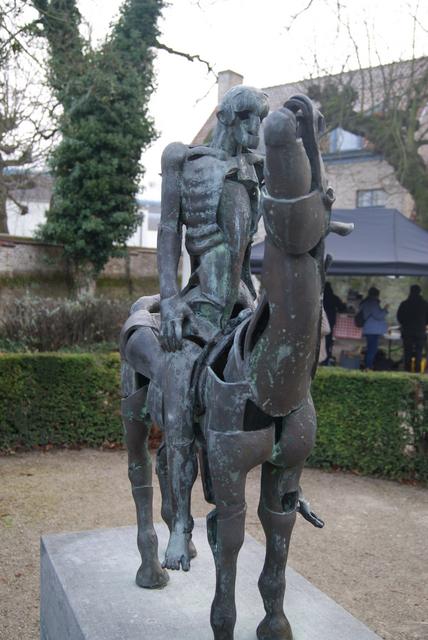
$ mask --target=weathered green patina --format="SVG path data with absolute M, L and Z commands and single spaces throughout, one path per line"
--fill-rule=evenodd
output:
M 166 585 L 168 568 L 188 570 L 195 551 L 191 541 L 193 522 L 190 511 L 191 489 L 196 478 L 198 454 L 206 499 L 216 507 L 207 518 L 208 536 L 216 564 L 216 592 L 210 615 L 215 640 L 233 640 L 235 620 L 235 582 L 237 555 L 245 537 L 245 476 L 256 465 L 263 465 L 259 514 L 266 536 L 266 561 L 258 583 L 267 614 L 257 629 L 258 640 L 290 640 L 293 634 L 283 610 L 286 564 L 291 533 L 298 512 L 318 528 L 324 524 L 309 508 L 298 486 L 303 465 L 315 442 L 316 417 L 309 389 L 318 358 L 322 292 L 324 280 L 324 237 L 329 229 L 333 193 L 326 185 L 317 141 L 323 118 L 305 95 L 292 97 L 281 109 L 265 118 L 266 163 L 251 150 L 258 148 L 260 124 L 268 112 L 267 97 L 255 88 L 240 86 L 228 91 L 217 111 L 218 123 L 210 145 L 195 148 L 176 142 L 167 147 L 162 158 L 162 204 L 158 246 L 160 296 L 137 300 L 122 331 L 123 383 L 123 417 L 129 453 L 129 473 L 138 515 L 138 541 L 142 562 L 136 578 L 140 586 L 154 588 Z M 162 513 L 171 533 L 163 565 L 158 560 L 152 517 L 151 467 L 145 452 L 151 419 L 163 429 L 165 439 L 158 452 L 157 467 L 162 493 Z M 256 309 L 248 262 L 251 240 L 263 211 L 267 236 L 261 295 Z M 188 285 L 180 292 L 177 277 L 183 231 L 193 270 Z

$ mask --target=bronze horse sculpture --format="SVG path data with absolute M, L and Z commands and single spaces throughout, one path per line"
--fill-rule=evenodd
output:
M 191 540 L 190 491 L 197 474 L 198 455 L 206 499 L 216 507 L 207 517 L 208 537 L 216 566 L 216 589 L 210 616 L 215 640 L 233 640 L 236 617 L 235 598 L 236 563 L 245 532 L 245 484 L 248 471 L 262 464 L 259 515 L 266 537 L 266 559 L 258 583 L 266 614 L 256 630 L 259 640 L 292 640 L 292 631 L 284 613 L 285 571 L 291 535 L 298 511 L 318 528 L 324 524 L 309 508 L 300 491 L 300 474 L 315 441 L 316 419 L 310 388 L 318 358 L 324 271 L 324 238 L 329 231 L 346 234 L 350 229 L 329 222 L 333 193 L 326 185 L 317 139 L 324 123 L 321 115 L 306 96 L 293 96 L 283 107 L 267 116 L 264 124 L 265 162 L 250 151 L 258 146 L 258 129 L 268 110 L 266 97 L 255 89 L 244 87 L 230 91 L 218 110 L 219 124 L 211 147 L 169 146 L 164 155 L 161 231 L 158 245 L 161 295 L 136 302 L 122 333 L 122 411 L 129 457 L 129 475 L 137 511 L 138 539 L 141 563 L 136 580 L 141 587 L 160 588 L 168 582 L 167 568 L 188 570 L 196 552 Z M 148 441 L 152 420 L 162 427 L 165 441 L 157 455 L 157 468 L 162 494 L 162 515 L 172 534 L 163 565 L 159 561 L 152 515 L 152 472 Z M 263 213 L 266 235 L 261 297 L 254 310 L 248 276 L 248 251 L 260 209 Z M 191 284 L 182 292 L 169 283 L 176 277 L 182 224 L 186 225 L 186 243 L 193 262 Z

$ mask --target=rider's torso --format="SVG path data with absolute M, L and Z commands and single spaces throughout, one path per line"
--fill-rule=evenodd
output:
M 205 225 L 215 224 L 217 220 L 217 211 L 224 184 L 225 178 L 228 173 L 233 171 L 234 165 L 233 158 L 222 159 L 208 155 L 190 155 L 184 163 L 182 173 L 181 196 L 181 219 L 188 229 Z
M 197 300 L 192 300 L 191 305 L 197 315 L 205 316 L 216 322 L 221 324 L 229 318 L 236 300 L 241 276 L 244 257 L 251 238 L 255 212 L 254 199 L 257 195 L 258 184 L 239 179 L 239 168 L 237 158 L 223 155 L 217 157 L 211 153 L 204 154 L 204 150 L 197 154 L 196 149 L 191 151 L 183 166 L 181 189 L 181 222 L 186 225 L 186 248 L 198 266 L 196 270 L 197 275 L 199 295 Z

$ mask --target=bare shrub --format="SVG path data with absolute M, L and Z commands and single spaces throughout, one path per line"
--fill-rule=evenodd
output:
M 129 306 L 125 302 L 87 296 L 74 300 L 63 299 L 41 298 L 27 295 L 10 303 L 3 312 L 0 321 L 0 339 L 4 345 L 18 345 L 21 349 L 31 351 L 54 351 L 76 347 L 83 348 L 102 343 L 117 344 L 120 328 L 127 316 Z

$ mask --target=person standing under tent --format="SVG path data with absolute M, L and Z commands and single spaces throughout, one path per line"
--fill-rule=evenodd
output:
M 366 339 L 365 369 L 373 369 L 373 364 L 378 348 L 379 339 L 387 330 L 387 324 L 385 319 L 388 312 L 388 305 L 381 307 L 379 298 L 380 292 L 375 286 L 369 288 L 367 297 L 361 302 L 359 311 L 363 312 L 364 324 L 362 328 L 362 332 Z
M 404 351 L 404 364 L 405 370 L 410 372 L 412 369 L 412 357 L 415 356 L 415 372 L 420 373 L 423 348 L 426 343 L 426 326 L 428 323 L 428 302 L 421 295 L 421 290 L 420 286 L 415 284 L 411 286 L 408 298 L 400 303 L 397 313 L 397 319 L 400 324 Z
M 323 305 L 328 321 L 330 328 L 329 333 L 325 336 L 326 354 L 325 363 L 329 364 L 332 358 L 333 340 L 333 332 L 336 321 L 337 313 L 341 313 L 346 312 L 346 305 L 334 292 L 330 282 L 326 282 L 324 289 Z

